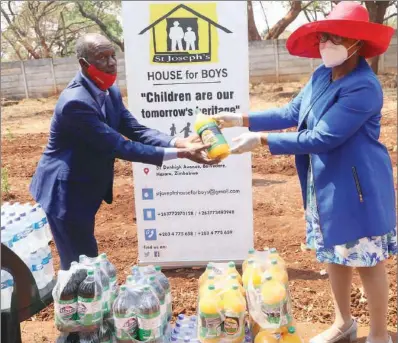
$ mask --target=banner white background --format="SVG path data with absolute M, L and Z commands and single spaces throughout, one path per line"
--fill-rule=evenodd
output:
M 169 134 L 176 132 L 176 136 L 184 137 L 184 129 L 190 134 L 194 132 L 195 110 L 197 106 L 210 112 L 212 107 L 233 108 L 238 112 L 249 111 L 249 74 L 246 1 L 197 1 L 189 2 L 123 1 L 123 17 L 128 97 L 129 109 L 142 124 Z M 230 156 L 219 165 L 212 167 L 205 167 L 186 160 L 166 161 L 162 167 L 133 163 L 139 251 L 139 262 L 143 264 L 154 263 L 165 266 L 187 266 L 202 265 L 210 261 L 243 260 L 253 243 L 252 182 L 250 154 Z M 212 40 L 210 63 L 150 63 L 154 60 L 153 43 L 153 29 L 149 28 L 158 13 L 165 13 L 182 4 L 195 11 L 194 12 L 181 8 L 168 17 L 180 17 L 178 25 L 173 18 L 167 25 L 184 26 L 182 31 L 196 31 L 196 49 L 206 53 L 199 55 L 191 51 L 188 58 L 205 58 L 209 55 L 205 44 Z M 156 29 L 155 41 L 167 39 L 165 18 Z M 222 131 L 232 145 L 231 139 L 247 129 L 236 128 Z M 177 97 L 178 101 L 155 101 L 155 94 Z M 157 55 L 166 60 L 172 54 L 164 52 Z M 161 41 L 156 47 L 158 51 L 165 47 Z M 208 35 L 202 34 L 208 25 L 209 29 Z M 172 71 L 177 79 L 169 80 Z M 186 29 L 193 24 L 198 23 L 196 28 Z M 153 8 L 154 3 L 165 8 Z M 223 27 L 214 27 L 214 22 Z M 153 73 L 160 77 L 156 81 Z M 209 23 L 205 18 L 212 18 Z

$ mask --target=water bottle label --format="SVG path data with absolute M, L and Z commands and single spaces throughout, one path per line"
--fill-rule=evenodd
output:
M 37 265 L 32 265 L 32 270 L 33 272 L 40 271 L 43 269 L 43 265 L 41 264 L 35 264 Z
M 1 289 L 5 289 L 9 287 L 13 287 L 14 284 L 13 279 L 7 279 L 9 280 L 5 280 L 1 282 Z
M 21 232 L 15 235 L 14 236 L 13 241 L 16 242 L 21 240 L 27 237 L 33 230 L 32 226 L 29 226 L 28 228 Z
M 44 258 L 43 259 L 42 264 L 45 265 L 49 264 L 49 257 L 47 256 Z
M 42 228 L 45 224 L 45 222 L 43 219 L 33 224 L 33 226 L 34 230 L 38 230 Z
M 137 338 L 137 334 L 138 324 L 136 316 L 132 313 L 124 314 L 116 314 L 115 312 L 114 317 L 114 323 L 116 334 L 117 339 L 122 340 L 131 340 Z

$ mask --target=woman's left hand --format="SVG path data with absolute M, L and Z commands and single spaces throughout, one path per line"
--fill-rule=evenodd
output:
M 249 152 L 262 145 L 262 143 L 266 143 L 266 137 L 264 133 L 252 132 L 246 132 L 237 137 L 232 140 L 237 143 L 231 150 L 231 154 L 241 154 L 247 152 Z

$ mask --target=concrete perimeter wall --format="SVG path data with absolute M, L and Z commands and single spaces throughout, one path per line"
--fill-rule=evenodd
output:
M 63 90 L 75 75 L 79 68 L 76 58 L 74 57 L 8 62 L 1 63 L 1 97 L 12 99 L 47 97 L 56 94 Z M 285 46 L 286 40 L 273 40 L 271 41 L 257 41 L 249 43 L 249 60 L 250 78 L 253 83 L 264 81 L 274 82 L 287 81 L 296 81 L 306 77 L 320 64 L 322 60 L 300 58 L 289 55 Z M 385 54 L 380 57 L 379 72 L 397 72 L 397 37 L 394 37 L 389 48 Z M 121 53 L 118 57 L 118 78 L 117 82 L 122 91 L 126 91 L 125 57 Z

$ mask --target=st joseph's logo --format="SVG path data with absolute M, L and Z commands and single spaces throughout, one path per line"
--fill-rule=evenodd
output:
M 181 63 L 187 64 L 194 63 L 218 62 L 218 30 L 228 33 L 232 33 L 231 31 L 217 23 L 217 16 L 216 3 L 198 3 L 182 4 L 178 5 L 159 2 L 159 4 L 150 4 L 150 25 L 141 31 L 140 36 L 150 30 L 150 56 L 152 64 Z

